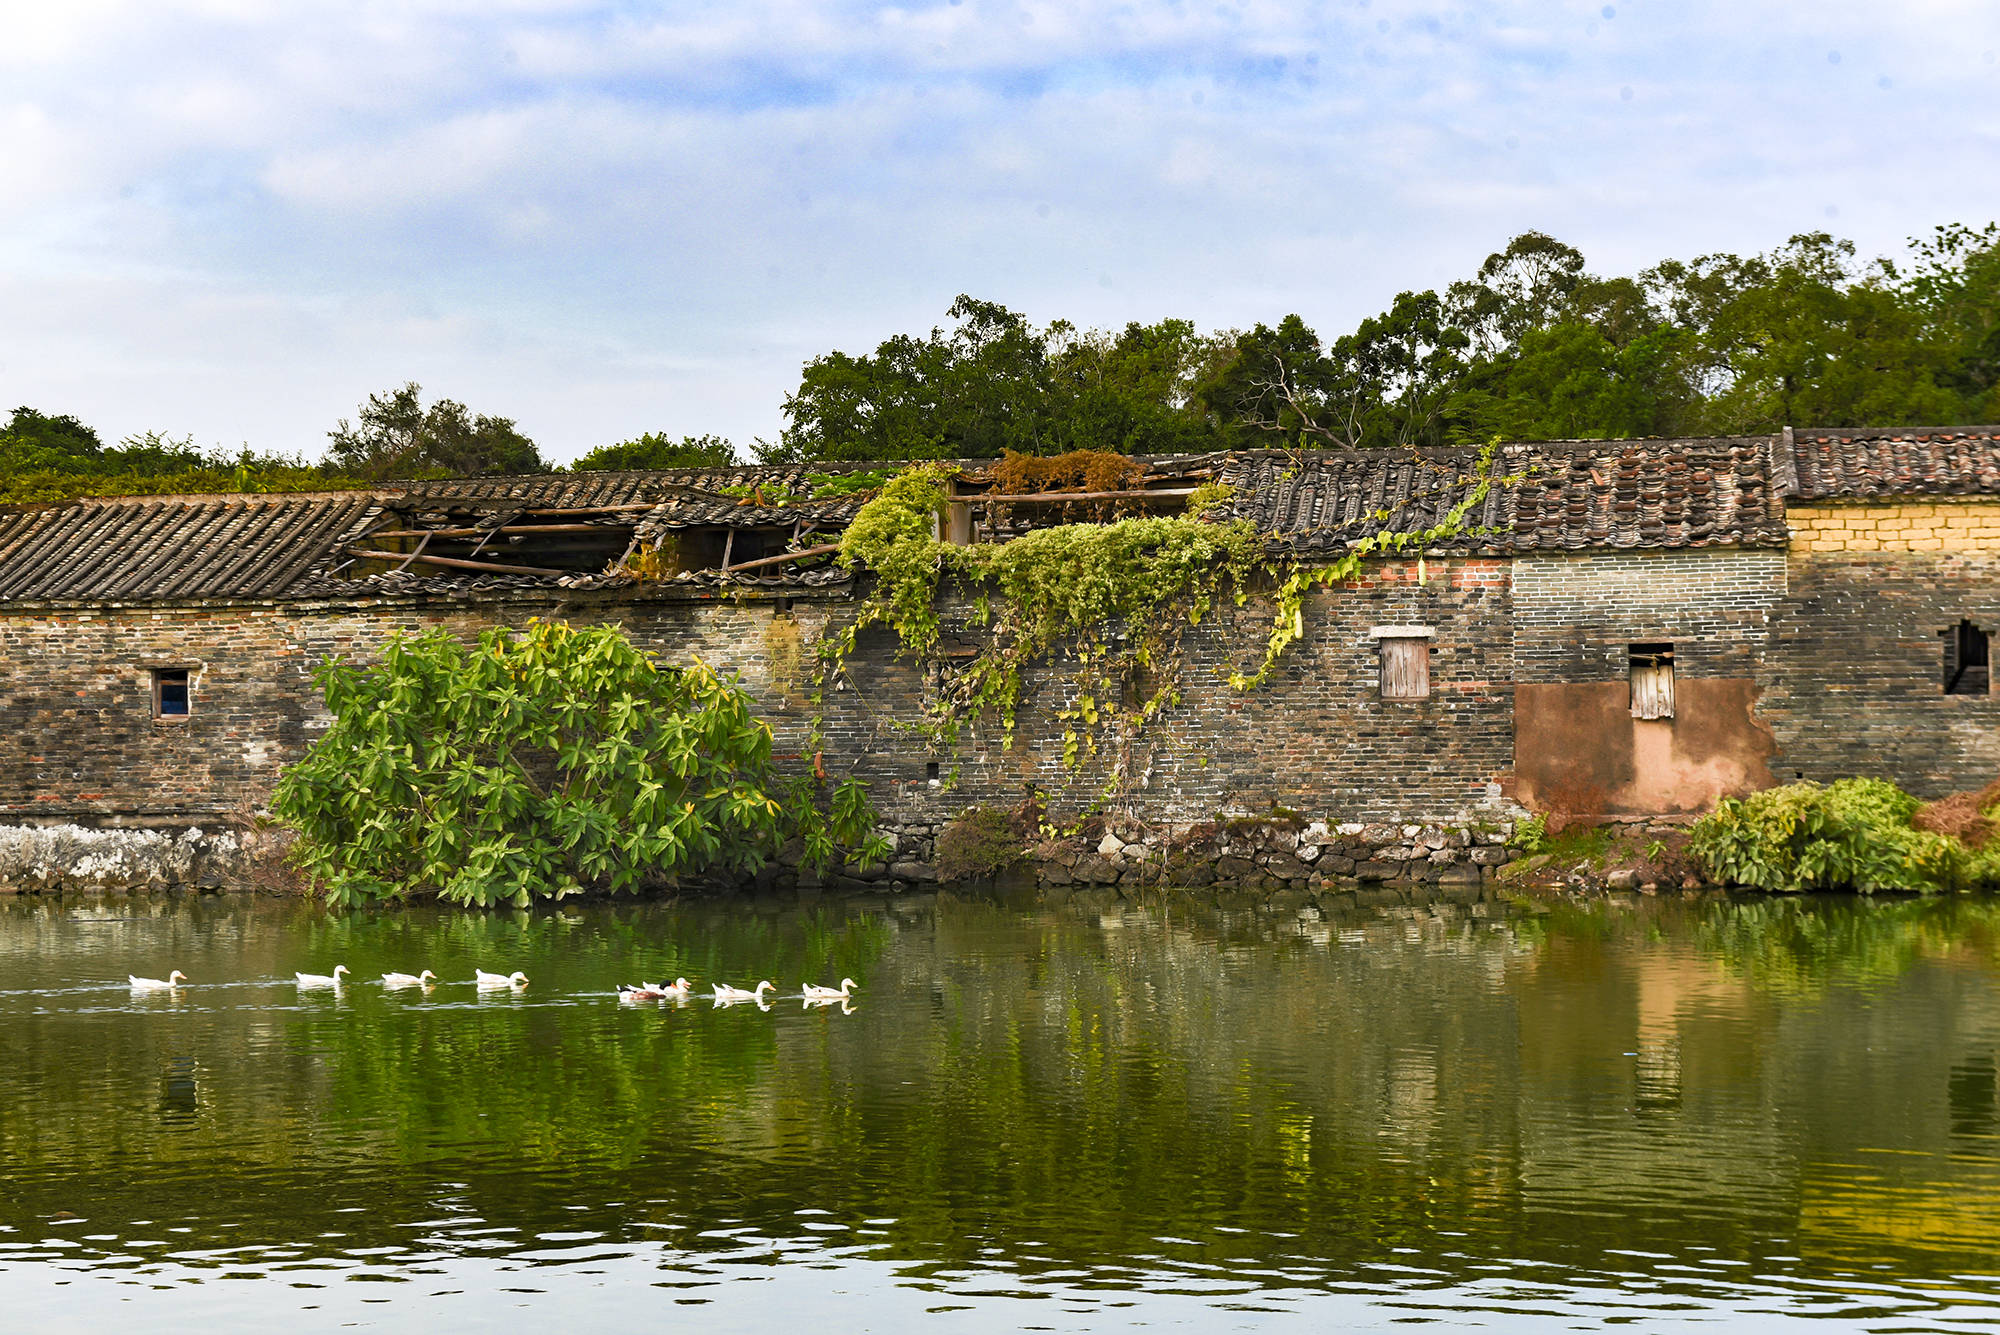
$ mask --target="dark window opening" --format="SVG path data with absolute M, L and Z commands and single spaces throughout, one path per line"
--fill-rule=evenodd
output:
M 1955 628 L 1944 633 L 1943 690 L 1947 695 L 1987 695 L 1990 689 L 1990 634 L 1980 629 L 1968 620 L 1961 620 Z
M 160 719 L 183 719 L 190 714 L 190 698 L 189 671 L 185 669 L 155 669 L 152 673 L 152 700 L 154 717 Z
M 1635 719 L 1651 720 L 1672 719 L 1675 713 L 1674 690 L 1674 651 L 1671 643 L 1633 643 L 1628 646 L 1630 683 L 1630 713 Z
M 934 761 L 926 763 L 926 779 L 933 782 L 938 781 L 940 777 L 940 763 Z

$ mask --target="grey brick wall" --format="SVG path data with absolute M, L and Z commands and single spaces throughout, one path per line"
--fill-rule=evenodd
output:
M 1823 781 L 1859 774 L 1889 777 L 1920 796 L 1931 797 L 1982 786 L 2000 775 L 2000 696 L 1945 696 L 1942 687 L 1942 632 L 1967 617 L 1986 630 L 2000 629 L 2000 554 L 1905 552 L 1893 553 L 1797 554 L 1791 561 L 1788 594 L 1778 610 L 1760 714 L 1770 723 L 1781 749 L 1772 766 L 1781 781 L 1801 777 Z
M 1579 682 L 1623 679 L 1628 671 L 1628 646 L 1634 642 L 1671 642 L 1675 645 L 1676 672 L 1709 677 L 1758 677 L 1774 619 L 1787 590 L 1786 554 L 1777 550 L 1710 549 L 1662 552 L 1602 553 L 1520 557 L 1512 563 L 1517 680 L 1524 682 Z

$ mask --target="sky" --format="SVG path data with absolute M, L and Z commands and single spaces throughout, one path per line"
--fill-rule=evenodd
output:
M 0 0 L 0 404 L 80 416 L 109 441 L 150 429 L 216 446 L 318 456 L 335 421 L 403 381 L 514 421 L 556 461 L 648 431 L 773 439 L 807 360 L 938 325 L 959 292 L 1003 303 L 1033 319 L 1110 328 L 1173 316 L 1224 329 L 1296 314 L 1335 334 L 1411 291 L 1463 278 L 1519 231 L 1542 229 L 1582 249 L 1596 273 L 1628 273 L 1667 257 L 1770 250 L 1795 233 L 1825 229 L 1889 256 L 1941 223 L 2000 220 L 2000 6 L 1989 0 L 1638 0 L 1438 6 L 1367 0 L 1163 4 L 961 0 L 895 5 L 764 0 L 658 5 L 559 0 Z

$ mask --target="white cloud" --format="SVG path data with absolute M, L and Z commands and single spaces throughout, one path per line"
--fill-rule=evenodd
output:
M 0 336 L 0 399 L 78 413 L 114 434 L 152 426 L 274 447 L 309 448 L 367 392 L 410 378 L 522 423 L 563 455 L 645 429 L 767 435 L 805 357 L 935 323 L 958 290 L 1095 323 L 1180 314 L 1217 326 L 1300 313 L 1334 329 L 1409 289 L 1451 280 L 1526 226 L 1555 231 L 1613 271 L 1717 248 L 1760 249 L 1823 225 L 1879 251 L 1940 220 L 2000 217 L 2000 183 L 1969 167 L 1991 156 L 2000 118 L 1988 94 L 2000 21 L 1990 6 L 1939 0 L 1890 9 L 1849 0 L 1769 13 L 1707 0 L 1553 6 L 1525 1 L 1453 11 L 1417 4 L 1090 5 L 1047 0 L 875 5 L 794 0 L 642 8 L 591 1 L 73 3 L 10 15 L 0 60 L 0 293 L 13 317 Z

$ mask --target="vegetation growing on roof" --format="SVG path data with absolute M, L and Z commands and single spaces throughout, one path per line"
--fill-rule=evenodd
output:
M 1435 526 L 1404 532 L 1389 523 L 1330 561 L 1310 563 L 1267 555 L 1263 538 L 1251 524 L 1176 516 L 1055 525 L 998 544 L 953 545 L 936 537 L 951 468 L 941 464 L 919 465 L 894 478 L 856 515 L 841 541 L 841 560 L 872 571 L 876 580 L 853 623 L 821 645 L 822 663 L 830 673 L 842 669 L 863 630 L 879 624 L 895 631 L 903 654 L 936 663 L 942 629 L 938 605 L 940 584 L 949 583 L 971 597 L 979 645 L 970 657 L 940 663 L 942 684 L 926 718 L 916 723 L 936 747 L 950 749 L 968 722 L 991 715 L 1010 746 L 1026 668 L 1031 662 L 1067 662 L 1061 707 L 1065 766 L 1078 768 L 1111 743 L 1118 747 L 1111 783 L 1121 783 L 1128 746 L 1154 718 L 1182 701 L 1185 680 L 1182 636 L 1225 601 L 1241 607 L 1258 590 L 1270 591 L 1275 617 L 1256 664 L 1231 674 L 1230 685 L 1247 692 L 1266 681 L 1283 651 L 1303 633 L 1303 605 L 1310 592 L 1354 577 L 1367 556 L 1424 549 L 1461 533 L 1490 486 L 1491 449 L 1478 459 L 1474 481 Z
M 491 629 L 469 646 L 440 629 L 389 639 L 377 664 L 364 668 L 329 660 L 314 671 L 335 722 L 279 781 L 271 811 L 299 832 L 295 857 L 314 883 L 337 905 L 431 896 L 462 905 L 524 905 L 590 890 L 614 892 L 754 872 L 790 838 L 801 841 L 807 866 L 825 866 L 844 848 L 868 859 L 885 855 L 865 793 L 855 780 L 828 785 L 813 774 L 785 779 L 773 768 L 770 728 L 753 716 L 746 693 L 701 663 L 663 667 L 613 627 L 576 628 L 537 620 L 519 632 Z
M 806 486 L 801 490 L 794 490 L 780 483 L 762 481 L 713 487 L 716 494 L 737 499 L 746 504 L 770 507 L 787 507 L 804 502 L 863 495 L 879 489 L 891 476 L 890 471 L 858 470 L 837 473 L 807 472 L 804 476 Z

